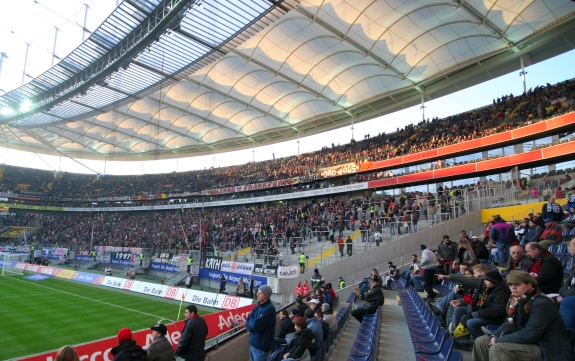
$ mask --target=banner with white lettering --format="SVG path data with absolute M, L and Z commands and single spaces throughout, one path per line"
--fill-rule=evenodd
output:
M 211 270 L 217 270 L 217 271 L 221 270 L 222 261 L 222 257 L 207 257 L 204 259 L 204 263 L 203 268 Z
M 233 193 L 249 191 L 279 187 L 287 186 L 297 184 L 299 183 L 299 177 L 291 178 L 266 182 L 251 184 L 235 186 L 221 188 L 202 191 L 201 194 L 206 195 L 212 195 Z
M 220 282 L 220 277 L 222 273 L 226 278 L 227 284 L 238 284 L 241 277 L 245 283 L 247 288 L 249 276 L 238 274 L 220 271 L 209 270 L 205 269 L 200 269 L 199 277 L 215 281 Z M 267 278 L 260 276 L 252 276 L 254 283 L 254 289 L 256 289 L 263 285 L 267 285 Z
M 221 271 L 227 272 L 231 272 L 235 273 L 248 275 L 252 274 L 254 268 L 254 264 L 252 263 L 243 263 L 231 261 L 223 261 L 221 265 Z
M 318 172 L 321 178 L 326 178 L 333 177 L 350 174 L 354 174 L 360 170 L 360 166 L 353 163 L 348 163 L 331 167 L 321 168 Z
M 278 266 L 274 266 L 263 264 L 255 264 L 254 271 L 254 272 L 269 275 L 275 275 L 277 270 Z
M 293 266 L 279 266 L 278 269 L 277 278 L 282 279 L 290 279 L 297 278 L 299 274 L 299 267 L 295 265 L 291 265 Z

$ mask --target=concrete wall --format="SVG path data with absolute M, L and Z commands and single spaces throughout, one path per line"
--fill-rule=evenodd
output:
M 380 246 L 372 249 L 366 252 L 359 253 L 350 257 L 346 257 L 342 260 L 325 266 L 319 269 L 320 273 L 325 278 L 326 282 L 332 282 L 333 287 L 336 288 L 335 283 L 339 276 L 346 277 L 367 269 L 372 268 L 399 257 L 419 252 L 419 245 L 424 244 L 430 246 L 438 243 L 442 240 L 442 236 L 446 234 L 457 240 L 460 231 L 464 229 L 469 230 L 482 226 L 481 212 L 475 212 L 424 230 L 415 234 Z M 308 280 L 309 284 L 313 273 L 313 268 L 311 272 L 307 272 L 295 279 L 282 279 L 278 280 L 278 289 L 280 293 L 292 293 L 298 282 Z M 359 282 L 359 280 L 354 280 L 354 282 Z

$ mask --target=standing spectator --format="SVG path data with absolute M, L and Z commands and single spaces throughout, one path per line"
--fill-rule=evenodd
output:
M 192 275 L 190 274 L 188 274 L 187 278 L 186 276 L 185 284 L 186 288 L 190 289 L 191 287 L 192 279 Z
M 245 283 L 243 280 L 243 278 L 240 278 L 236 287 L 236 295 L 239 296 L 245 296 L 246 286 L 245 288 Z
M 348 236 L 348 238 L 346 240 L 346 244 L 347 252 L 348 256 L 352 256 L 352 240 L 350 236 Z
M 338 247 L 340 254 L 341 257 L 345 256 L 344 255 L 344 242 L 342 237 L 340 235 L 337 240 Z
M 185 312 L 185 324 L 182 331 L 182 335 L 174 356 L 182 358 L 187 361 L 203 361 L 205 358 L 205 342 L 208 332 L 208 327 L 205 320 L 198 315 L 196 305 L 187 305 Z
M 419 246 L 422 251 L 422 258 L 419 267 L 424 269 L 424 289 L 427 295 L 424 301 L 431 302 L 435 302 L 435 293 L 433 289 L 433 284 L 437 261 L 438 261 L 437 257 L 434 252 L 428 249 L 426 245 L 423 244 Z
M 551 218 L 552 220 L 557 222 L 562 220 L 563 216 L 563 212 L 560 205 L 559 204 L 555 202 L 555 197 L 551 196 L 553 197 L 550 197 L 548 202 L 542 206 L 542 219 L 547 219 Z
M 272 294 L 271 287 L 264 285 L 259 288 L 256 295 L 258 303 L 246 320 L 246 328 L 249 332 L 250 356 L 251 361 L 267 361 L 270 355 L 270 352 L 274 346 L 274 336 L 276 321 L 275 309 L 270 299 Z
M 147 361 L 175 361 L 175 353 L 173 348 L 169 340 L 165 337 L 167 333 L 167 327 L 163 324 L 158 324 L 154 326 L 151 326 L 153 341 L 150 345 L 147 350 Z
M 305 266 L 307 257 L 306 256 L 304 252 L 301 252 L 301 253 L 299 257 L 299 261 L 298 259 L 300 270 L 300 274 L 303 274 L 305 271 Z
M 346 287 L 346 283 L 344 279 L 340 275 L 339 280 L 339 289 L 342 289 Z
M 71 346 L 62 346 L 58 351 L 55 358 L 55 361 L 80 361 L 77 353 L 75 348 Z
M 224 274 L 221 274 L 220 277 L 220 282 L 219 293 L 226 293 L 226 283 L 227 281 Z
M 499 264 L 503 265 L 507 263 L 510 257 L 510 248 L 514 240 L 515 236 L 514 227 L 506 222 L 499 216 L 495 216 L 494 221 L 495 222 L 490 231 L 490 237 L 493 241 L 497 248 L 497 255 Z
M 450 239 L 448 235 L 443 235 L 443 241 L 438 245 L 437 252 L 437 258 L 442 261 L 443 261 L 446 274 L 451 274 L 452 265 L 456 258 L 458 252 L 458 248 L 457 244 L 453 243 Z
M 111 349 L 110 353 L 114 356 L 113 361 L 146 361 L 147 357 L 146 353 L 132 338 L 132 333 L 130 329 L 126 328 L 122 328 L 117 334 L 118 346 Z
M 570 336 L 566 329 L 564 321 L 551 300 L 542 294 L 542 291 L 537 288 L 537 280 L 524 271 L 512 271 L 507 278 L 507 283 L 511 290 L 512 295 L 507 305 L 507 321 L 489 336 L 485 335 L 478 338 L 474 343 L 472 361 L 510 361 L 514 360 L 539 361 L 571 360 L 573 347 L 570 342 Z
M 136 272 L 134 266 L 132 266 L 127 272 L 127 276 L 132 280 L 136 279 L 135 278 Z
M 314 273 L 311 278 L 311 283 L 313 290 L 319 290 L 323 284 L 324 282 L 323 276 L 320 274 L 318 268 L 314 269 Z
M 254 287 L 254 280 L 251 274 L 248 280 L 248 284 L 249 292 L 248 297 L 253 298 L 254 296 L 254 291 L 253 293 Z

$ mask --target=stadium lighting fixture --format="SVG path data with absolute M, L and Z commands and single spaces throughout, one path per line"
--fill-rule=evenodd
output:
M 30 100 L 24 100 L 20 105 L 20 109 L 18 109 L 22 112 L 25 112 L 29 110 L 31 108 L 32 104 Z
M 9 107 L 5 107 L 0 110 L 0 114 L 5 116 L 7 115 L 11 115 L 14 111 L 13 109 Z

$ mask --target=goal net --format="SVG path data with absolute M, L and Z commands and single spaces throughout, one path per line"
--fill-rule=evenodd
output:
M 23 270 L 19 268 L 14 268 L 18 262 L 25 262 L 27 255 L 25 254 L 0 253 L 0 262 L 1 274 L 2 276 L 13 275 L 23 275 Z

